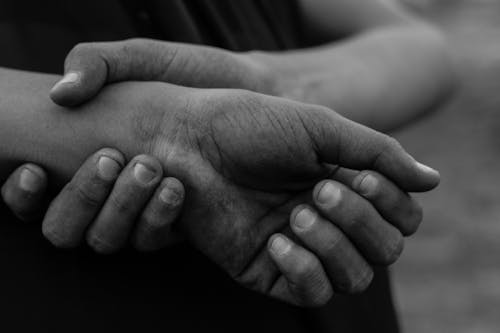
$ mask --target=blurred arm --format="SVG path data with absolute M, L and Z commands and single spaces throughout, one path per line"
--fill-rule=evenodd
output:
M 330 39 L 343 35 L 348 35 L 372 28 L 416 22 L 418 20 L 409 13 L 395 0 L 299 0 L 300 11 L 306 31 L 312 34 L 320 34 L 323 38 Z

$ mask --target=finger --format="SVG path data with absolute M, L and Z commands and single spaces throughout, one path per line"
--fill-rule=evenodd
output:
M 45 171 L 41 168 L 33 164 L 25 164 L 14 171 L 9 177 L 2 187 L 2 198 L 6 204 L 18 218 L 24 221 L 32 221 L 41 218 L 43 209 L 46 203 L 45 197 L 48 183 Z
M 156 158 L 146 155 L 139 155 L 130 162 L 119 176 L 112 191 L 98 215 L 88 231 L 87 236 L 87 242 L 96 252 L 106 254 L 115 252 L 124 246 L 127 242 L 134 223 L 149 200 L 155 191 L 162 178 L 162 169 L 161 165 Z
M 360 194 L 372 203 L 372 204 L 383 217 L 386 220 L 396 227 L 403 235 L 408 236 L 414 234 L 417 230 L 423 218 L 422 208 L 411 196 L 397 188 L 394 184 L 378 173 L 370 171 L 363 171 L 353 180 L 352 187 Z
M 386 178 L 378 173 L 373 171 L 358 171 L 339 168 L 331 179 L 338 181 L 347 186 L 350 187 L 369 201 L 385 220 L 396 226 L 404 236 L 410 236 L 416 232 L 423 218 L 423 212 L 421 207 L 418 202 Z
M 84 237 L 86 230 L 105 202 L 124 164 L 124 158 L 120 152 L 112 149 L 102 149 L 85 161 L 73 178 L 53 201 L 50 206 L 43 221 L 42 230 L 45 237 L 53 244 L 58 247 L 65 248 L 72 248 L 79 245 Z
M 305 205 L 300 205 L 292 212 L 290 221 L 292 230 L 308 249 L 318 256 L 323 265 L 334 288 L 339 291 L 349 293 L 358 293 L 364 291 L 369 285 L 373 277 L 373 272 L 370 266 L 359 253 L 347 237 L 334 225 L 317 214 L 312 207 Z
M 340 228 L 349 238 L 364 256 L 366 258 L 373 263 L 387 265 L 394 263 L 400 255 L 403 249 L 404 241 L 402 234 L 393 226 L 384 220 L 373 207 L 369 202 L 345 186 L 337 182 L 330 180 L 319 183 L 315 188 L 313 198 L 315 204 L 319 212 L 328 220 Z
M 331 298 L 333 294 L 333 290 L 322 266 L 318 259 L 310 252 L 298 245 L 294 243 L 288 238 L 280 234 L 275 234 L 270 239 L 268 245 L 270 255 L 282 274 L 270 291 L 271 296 L 275 297 L 294 304 L 302 306 L 321 306 L 327 303 Z
M 141 251 L 155 251 L 180 241 L 180 234 L 177 234 L 172 228 L 181 211 L 184 198 L 184 188 L 181 182 L 175 178 L 165 178 L 145 208 L 140 218 L 133 235 L 133 241 L 135 248 Z
M 127 41 L 96 43 L 86 43 L 77 45 L 67 56 L 65 64 L 65 76 L 51 89 L 51 98 L 58 104 L 65 106 L 71 106 L 80 104 L 92 98 L 106 83 L 131 80 L 142 81 L 161 81 L 184 86 L 206 88 L 224 88 L 228 87 L 255 90 L 260 83 L 256 76 L 260 69 L 255 67 L 247 58 L 221 49 L 143 39 L 132 39 Z
M 429 191 L 438 185 L 440 177 L 438 172 L 418 162 L 404 150 L 396 140 L 366 127 L 346 119 L 329 109 L 315 106 L 307 108 L 307 112 L 300 114 L 302 121 L 311 137 L 317 150 L 318 157 L 325 163 L 335 164 L 343 167 L 360 170 L 368 169 L 377 171 L 392 181 L 399 187 L 408 192 Z

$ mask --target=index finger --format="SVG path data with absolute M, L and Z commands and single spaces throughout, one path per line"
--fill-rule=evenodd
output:
M 298 113 L 312 140 L 318 157 L 321 162 L 358 170 L 375 170 L 394 182 L 397 186 L 408 192 L 422 192 L 431 190 L 439 184 L 440 176 L 437 171 L 416 161 L 411 155 L 407 153 L 395 139 L 360 124 L 355 123 L 324 107 L 315 106 L 306 108 Z

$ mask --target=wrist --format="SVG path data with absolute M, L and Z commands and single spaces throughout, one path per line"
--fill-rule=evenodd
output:
M 268 52 L 260 51 L 251 51 L 240 54 L 244 61 L 250 66 L 250 72 L 254 73 L 257 83 L 258 81 L 257 89 L 247 89 L 252 91 L 268 95 L 280 97 L 284 94 L 283 87 L 287 72 L 279 64 L 279 55 Z

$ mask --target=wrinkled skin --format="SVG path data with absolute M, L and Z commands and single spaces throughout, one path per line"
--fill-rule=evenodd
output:
M 195 246 L 240 283 L 254 290 L 298 304 L 305 303 L 290 291 L 287 283 L 272 262 L 266 251 L 266 242 L 273 233 L 279 232 L 290 235 L 288 220 L 292 209 L 298 204 L 310 201 L 313 186 L 321 179 L 330 175 L 333 167 L 324 163 L 343 163 L 345 150 L 335 139 L 338 133 L 350 142 L 346 147 L 354 151 L 370 150 L 351 140 L 357 130 L 361 137 L 368 134 L 378 140 L 387 140 L 387 148 L 400 149 L 393 141 L 380 134 L 350 122 L 325 108 L 237 90 L 199 90 L 163 85 L 175 91 L 167 98 L 150 97 L 138 102 L 149 107 L 132 117 L 133 133 L 148 146 L 149 152 L 158 157 L 166 169 L 185 184 L 187 196 L 180 225 Z M 372 161 L 375 165 L 385 158 L 386 148 Z M 356 163 L 348 162 L 346 166 L 356 167 Z M 129 84 L 119 84 L 124 88 Z
M 211 96 L 209 102 L 198 104 L 205 109 L 198 114 L 188 114 L 191 120 L 182 121 L 171 150 L 160 139 L 155 149 L 159 156 L 168 156 L 162 160 L 179 166 L 179 170 L 188 165 L 187 173 L 183 178 L 191 195 L 186 208 L 182 224 L 192 240 L 203 252 L 220 265 L 234 278 L 258 291 L 267 292 L 278 277 L 278 272 L 266 254 L 266 242 L 270 235 L 278 231 L 289 235 L 288 219 L 291 211 L 296 204 L 310 200 L 312 187 L 322 178 L 328 175 L 329 168 L 319 162 L 313 143 L 302 123 L 304 115 L 293 109 L 270 109 L 257 100 L 232 100 L 224 96 L 213 104 Z

